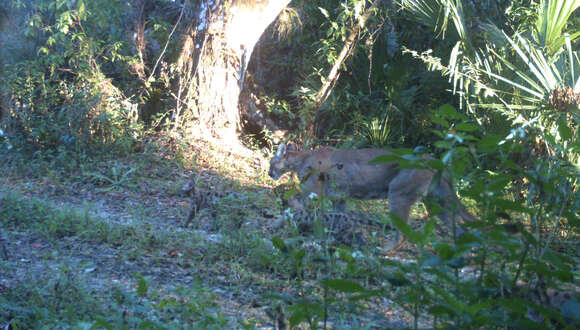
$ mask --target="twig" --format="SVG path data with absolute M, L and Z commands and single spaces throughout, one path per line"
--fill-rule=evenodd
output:
M 313 110 L 312 108 L 310 116 L 307 120 L 307 134 L 314 135 L 314 118 L 322 105 L 330 95 L 334 88 L 340 76 L 340 68 L 348 57 L 350 56 L 356 47 L 355 47 L 360 38 L 361 31 L 370 17 L 374 9 L 378 7 L 382 0 L 375 0 L 369 8 L 364 13 L 352 30 L 336 60 L 325 80 L 315 97 Z
M 151 78 L 152 78 L 159 63 L 165 53 L 169 43 L 173 35 L 183 16 L 186 5 L 183 5 L 181 10 L 180 15 L 171 32 L 168 37 L 164 47 L 155 64 L 153 68 L 150 73 L 149 77 L 147 78 L 146 82 L 149 82 Z

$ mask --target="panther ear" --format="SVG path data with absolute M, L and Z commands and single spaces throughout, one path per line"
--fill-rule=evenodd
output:
M 279 146 L 275 155 L 276 158 L 280 158 L 284 156 L 286 154 L 287 148 L 286 144 L 283 141 Z

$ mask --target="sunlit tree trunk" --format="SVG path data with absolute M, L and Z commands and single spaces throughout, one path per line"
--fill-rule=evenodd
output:
M 268 26 L 288 4 L 291 0 L 236 0 L 231 5 L 229 1 L 223 1 L 219 8 L 209 9 L 202 7 L 208 13 L 206 21 L 208 26 L 197 26 L 198 34 L 201 29 L 204 34 L 202 38 L 197 38 L 200 42 L 195 46 L 199 52 L 198 62 L 195 68 L 193 84 L 186 102 L 193 111 L 194 117 L 201 124 L 197 128 L 206 130 L 215 136 L 227 139 L 235 137 L 236 131 L 240 125 L 240 116 L 238 104 L 240 93 L 243 87 L 247 66 L 254 48 L 260 37 Z

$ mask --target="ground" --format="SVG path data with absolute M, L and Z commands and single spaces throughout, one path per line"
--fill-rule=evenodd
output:
M 58 165 L 56 160 L 25 161 L 17 157 L 2 165 L 0 174 L 0 288 L 0 326 L 89 327 L 93 325 L 106 328 L 149 326 L 157 327 L 228 328 L 284 327 L 293 313 L 307 300 L 322 301 L 320 281 L 330 265 L 318 265 L 310 255 L 324 254 L 324 240 L 309 240 L 295 227 L 286 224 L 277 184 L 267 177 L 268 160 L 265 154 L 245 148 L 224 147 L 205 141 L 191 141 L 178 145 L 168 137 L 164 137 L 138 154 L 66 166 Z M 327 326 L 335 328 L 398 328 L 413 325 L 408 306 L 401 306 L 386 298 L 375 298 L 364 302 L 335 304 L 328 307 Z M 378 247 L 389 238 L 389 229 L 378 234 L 365 231 L 363 246 L 345 247 L 345 251 L 380 253 Z M 192 206 L 192 198 L 198 198 L 204 194 L 204 203 L 188 227 L 186 221 Z M 381 204 L 361 204 L 358 211 L 376 218 L 382 213 Z M 301 242 L 294 252 L 287 252 L 275 243 L 293 238 Z M 194 197 L 182 192 L 187 184 L 197 187 Z M 332 272 L 346 265 L 332 265 Z M 361 227 L 369 226 L 368 221 L 361 221 Z

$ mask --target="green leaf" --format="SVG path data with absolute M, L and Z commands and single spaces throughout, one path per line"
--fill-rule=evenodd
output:
M 85 6 L 84 1 L 79 1 L 77 6 L 77 10 L 79 15 L 83 15 L 84 14 L 86 10 Z
M 292 314 L 289 319 L 290 328 L 293 328 L 302 322 L 308 322 L 309 320 L 308 315 L 301 309 L 296 309 Z
M 463 159 L 456 159 L 452 164 L 452 168 L 454 173 L 457 174 L 458 177 L 462 177 L 465 173 L 467 168 L 468 163 Z
M 540 45 L 548 49 L 550 54 L 556 54 L 564 44 L 564 29 L 566 26 L 569 18 L 572 14 L 580 5 L 580 1 L 576 0 L 545 0 L 538 8 L 538 15 L 535 28 L 535 34 L 540 43 Z
M 334 279 L 322 281 L 322 285 L 335 290 L 342 292 L 348 293 L 352 293 L 365 292 L 366 290 L 358 283 L 350 280 L 340 279 Z
M 413 149 L 407 148 L 396 148 L 398 149 L 394 149 L 390 150 L 392 153 L 400 156 L 404 156 L 413 155 Z
M 295 263 L 301 263 L 304 258 L 306 254 L 306 252 L 304 248 L 292 252 L 292 259 L 293 259 Z
M 398 230 L 406 236 L 414 243 L 421 244 L 424 242 L 424 236 L 419 233 L 415 231 L 401 218 L 395 214 L 391 212 L 390 217 L 393 223 Z
M 433 286 L 433 291 L 442 298 L 443 298 L 443 301 L 447 303 L 450 307 L 452 307 L 455 312 L 461 313 L 465 311 L 465 309 L 469 306 L 464 304 L 464 301 L 459 301 L 456 296 L 452 293 L 448 292 L 446 288 L 442 287 L 435 286 L 434 288 Z
M 318 7 L 318 8 L 323 15 L 327 18 L 329 18 L 329 15 L 327 10 L 321 7 Z
M 479 302 L 469 306 L 468 307 L 467 309 L 470 314 L 471 315 L 475 315 L 479 313 L 481 311 L 490 308 L 492 305 L 493 307 L 493 302 L 488 300 L 484 300 L 486 301 Z
M 137 293 L 140 297 L 144 297 L 147 295 L 148 287 L 148 283 L 146 279 L 140 274 L 137 274 L 138 282 Z
M 448 104 L 444 104 L 438 109 L 438 113 L 442 115 L 444 118 L 451 119 L 465 119 L 465 115 L 458 113 L 454 107 Z
M 159 327 L 153 322 L 149 320 L 146 320 L 141 322 L 138 327 L 141 329 L 154 329 Z
M 435 245 L 435 252 L 444 260 L 448 260 L 454 256 L 455 252 L 454 248 L 450 245 L 445 243 L 439 243 Z
M 525 242 L 526 242 L 532 245 L 532 246 L 536 247 L 538 246 L 538 242 L 535 236 L 531 234 L 531 233 L 524 229 L 521 232 L 523 237 L 525 238 Z
M 450 307 L 442 305 L 436 305 L 429 308 L 429 313 L 436 316 L 441 316 L 448 315 L 452 317 L 456 316 L 457 313 Z
M 291 189 L 287 191 L 286 191 L 283 196 L 284 200 L 288 200 L 292 197 L 300 193 L 299 192 L 297 189 Z M 306 178 L 302 179 L 305 180 Z
M 451 149 L 452 147 L 452 143 L 449 141 L 436 141 L 434 145 L 435 145 L 436 148 L 443 149 Z
M 385 295 L 386 294 L 382 291 L 384 290 L 369 290 L 359 294 L 354 294 L 348 297 L 348 300 L 351 301 L 367 300 L 367 299 L 375 297 L 380 297 Z
M 314 221 L 313 226 L 313 233 L 315 237 L 319 239 L 323 239 L 325 237 L 326 233 L 326 227 L 323 222 L 318 218 Z
M 523 204 L 522 206 L 522 201 L 513 201 L 500 198 L 496 198 L 495 200 L 494 198 L 494 203 L 498 210 L 511 210 L 529 214 L 533 213 L 532 212 L 529 208 L 526 208 Z M 490 189 L 490 191 L 504 191 L 500 188 L 504 186 L 496 187 L 497 190 L 494 190 Z
M 440 125 L 444 128 L 447 129 L 450 127 L 450 123 L 446 120 L 440 117 L 434 116 L 433 116 L 431 120 L 435 123 Z
M 435 227 L 435 223 L 434 219 L 430 219 L 425 225 L 423 231 L 423 240 L 427 240 L 425 239 L 434 232 Z
M 407 286 L 411 284 L 409 280 L 405 278 L 403 274 L 399 272 L 394 273 L 390 272 L 386 272 L 385 275 L 386 280 L 392 285 L 395 286 Z
M 90 328 L 90 329 L 103 328 L 110 330 L 113 330 L 114 328 L 110 323 L 101 317 L 97 317 L 95 321 Z
M 288 249 L 286 245 L 283 240 L 279 237 L 276 236 L 271 239 L 272 244 L 279 250 L 282 252 L 288 252 Z
M 571 129 L 569 127 L 566 121 L 562 118 L 563 119 L 558 120 L 558 131 L 560 136 L 562 140 L 569 140 L 572 135 Z
M 498 149 L 499 148 L 499 144 L 503 139 L 504 138 L 498 135 L 488 135 L 484 137 L 477 143 L 477 148 L 481 150 L 483 152 L 492 152 Z
M 455 126 L 456 131 L 457 130 L 460 131 L 469 132 L 476 131 L 480 128 L 476 125 L 467 123 L 460 123 Z
M 502 298 L 498 299 L 497 299 L 495 303 L 500 306 L 504 307 L 509 311 L 515 312 L 522 315 L 526 312 L 526 308 L 528 305 L 525 301 L 519 298 L 512 298 L 506 299 L 507 298 L 500 299 Z
M 425 161 L 425 165 L 426 164 L 428 168 L 439 171 L 443 171 L 445 169 L 445 165 L 441 160 L 437 159 L 428 159 L 426 160 Z

